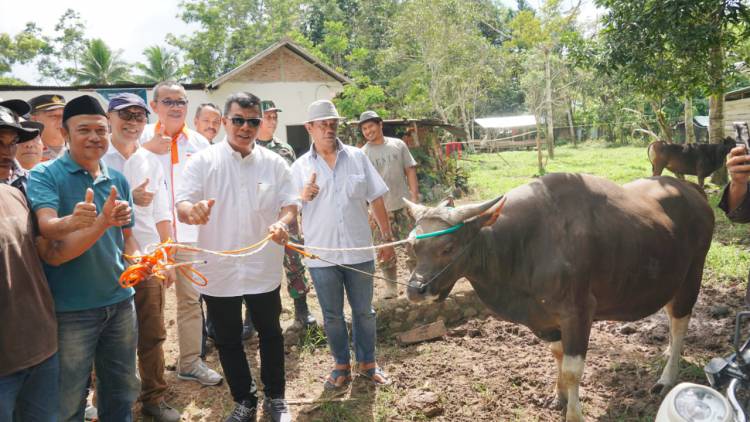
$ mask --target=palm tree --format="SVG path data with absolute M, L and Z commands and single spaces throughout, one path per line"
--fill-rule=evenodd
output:
M 102 39 L 92 39 L 89 43 L 85 52 L 81 60 L 81 67 L 75 73 L 75 83 L 80 85 L 95 84 L 110 84 L 126 82 L 129 80 L 129 65 L 119 58 L 123 54 L 119 51 L 113 51 Z
M 145 49 L 143 53 L 147 60 L 147 64 L 137 63 L 136 66 L 142 74 L 136 76 L 138 82 L 146 84 L 155 84 L 163 81 L 172 80 L 180 80 L 184 76 L 176 54 L 167 50 L 166 48 L 155 45 Z

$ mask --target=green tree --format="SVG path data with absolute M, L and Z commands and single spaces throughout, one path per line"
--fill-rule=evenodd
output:
M 180 17 L 184 22 L 197 24 L 202 28 L 186 37 L 168 36 L 168 42 L 183 53 L 188 75 L 194 81 L 208 82 L 233 69 L 243 62 L 285 36 L 296 30 L 300 11 L 300 0 L 256 0 L 252 1 L 240 0 L 185 0 L 180 5 L 181 10 Z
M 404 4 L 395 16 L 390 34 L 391 47 L 386 50 L 382 63 L 390 69 L 388 92 L 395 97 L 398 112 L 409 116 L 436 117 L 442 121 L 462 125 L 469 140 L 472 136 L 472 124 L 478 103 L 484 100 L 486 93 L 485 86 L 494 83 L 495 74 L 502 65 L 498 50 L 485 38 L 480 30 L 482 9 L 476 3 L 457 0 L 443 0 L 437 1 L 415 0 Z
M 173 80 L 180 80 L 184 77 L 176 54 L 167 50 L 165 47 L 154 45 L 145 49 L 143 53 L 146 59 L 146 63 L 138 63 L 134 66 L 142 73 L 134 78 L 139 82 L 146 84 L 155 84 L 162 81 Z
M 13 65 L 30 63 L 40 54 L 47 45 L 41 34 L 40 29 L 33 23 L 27 23 L 25 29 L 13 36 L 6 33 L 0 33 L 0 77 L 7 81 L 15 81 L 15 84 L 26 84 L 23 81 L 3 74 L 11 72 Z
M 84 36 L 85 24 L 78 13 L 72 9 L 67 9 L 59 19 L 54 29 L 56 35 L 52 37 L 44 37 L 47 44 L 38 63 L 38 69 L 43 78 L 51 79 L 60 84 L 73 80 L 80 66 L 81 59 L 87 50 L 88 42 Z
M 89 42 L 88 47 L 81 59 L 80 67 L 75 74 L 75 83 L 80 85 L 97 84 L 110 84 L 121 83 L 129 81 L 130 66 L 120 59 L 121 51 L 113 52 L 102 39 L 94 39 Z
M 596 0 L 597 4 L 608 9 L 603 21 L 605 28 L 603 32 L 608 48 L 607 67 L 618 72 L 630 86 L 650 99 L 664 134 L 669 138 L 669 130 L 662 109 L 669 95 L 692 98 L 697 93 L 710 96 L 711 142 L 719 142 L 723 135 L 723 97 L 727 76 L 734 71 L 733 63 L 726 60 L 726 52 L 748 34 L 749 16 L 744 2 L 735 0 L 675 0 L 667 2 L 656 0 Z

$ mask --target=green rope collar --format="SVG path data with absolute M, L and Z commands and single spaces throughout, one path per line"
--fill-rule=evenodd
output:
M 446 229 L 424 234 L 416 234 L 414 238 L 418 240 L 421 239 L 430 238 L 452 233 L 458 230 L 465 225 L 463 222 Z

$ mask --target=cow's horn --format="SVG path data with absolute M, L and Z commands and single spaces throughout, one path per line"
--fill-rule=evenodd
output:
M 424 214 L 428 209 L 428 207 L 418 204 L 412 202 L 405 198 L 402 198 L 414 220 L 419 220 Z
M 498 197 L 482 203 L 462 206 L 453 210 L 450 214 L 450 219 L 454 224 L 458 224 L 478 215 L 488 210 L 500 200 L 503 196 Z

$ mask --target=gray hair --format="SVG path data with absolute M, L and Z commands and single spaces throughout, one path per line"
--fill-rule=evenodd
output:
M 153 87 L 152 92 L 152 98 L 154 102 L 158 101 L 158 96 L 160 88 L 164 87 L 168 88 L 177 87 L 185 93 L 185 89 L 179 82 L 172 80 L 168 80 L 160 82 Z

